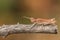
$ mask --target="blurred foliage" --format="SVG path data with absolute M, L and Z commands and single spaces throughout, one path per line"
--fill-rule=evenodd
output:
M 20 13 L 21 14 L 18 13 L 17 4 L 18 3 L 17 0 L 0 0 L 0 24 L 4 24 L 3 23 L 7 24 L 11 24 L 19 22 L 22 23 L 29 23 L 31 21 L 26 21 L 27 19 L 18 18 L 23 14 L 24 15 L 26 14 Z M 57 2 L 60 3 L 60 0 Z M 22 3 L 22 2 L 21 1 L 21 3 Z M 22 7 L 22 6 L 21 5 L 21 7 Z M 52 16 L 51 15 L 51 17 L 52 17 Z M 21 21 L 20 22 L 20 20 L 21 20 Z

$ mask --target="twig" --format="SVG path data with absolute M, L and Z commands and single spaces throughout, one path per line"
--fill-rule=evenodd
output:
M 31 24 L 32 25 L 28 24 L 27 26 L 26 24 L 19 24 L 19 23 L 14 25 L 4 25 L 0 27 L 0 36 L 2 36 L 5 37 L 8 36 L 9 34 L 14 34 L 14 33 L 21 33 L 21 32 L 32 32 L 33 33 L 33 32 L 39 32 L 40 33 L 42 32 L 44 33 L 45 32 L 45 33 L 57 33 L 57 25 L 43 25 L 43 24 L 42 25 L 38 25 L 37 27 L 36 23 L 33 24 Z M 42 25 L 43 25 L 43 26 Z M 29 29 L 29 30 L 28 29 Z

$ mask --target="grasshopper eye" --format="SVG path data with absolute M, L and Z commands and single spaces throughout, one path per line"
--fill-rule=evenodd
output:
M 54 21 L 55 19 L 56 18 L 52 18 L 51 21 Z

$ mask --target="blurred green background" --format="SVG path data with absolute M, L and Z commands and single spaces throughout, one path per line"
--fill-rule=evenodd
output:
M 57 22 L 58 24 L 59 25 L 60 22 L 59 19 L 60 20 L 60 0 L 56 0 L 55 1 L 54 0 L 52 1 L 50 0 L 50 1 L 47 1 L 45 0 L 46 2 L 49 2 L 47 5 L 49 5 L 51 7 L 52 6 L 53 8 L 51 9 L 48 8 L 48 10 L 46 10 L 46 13 L 44 7 L 42 5 L 45 5 L 46 6 L 46 4 L 44 4 L 44 0 L 42 1 L 41 2 L 43 3 L 42 5 L 40 5 L 41 3 L 39 4 L 40 6 L 35 10 L 36 7 L 34 9 L 34 6 L 36 6 L 36 4 L 38 4 L 37 2 L 35 2 L 36 0 L 34 1 L 34 0 L 31 1 L 31 3 L 28 1 L 27 0 L 0 0 L 0 24 L 16 24 L 17 22 L 20 22 L 20 23 L 29 23 L 29 21 L 23 18 L 22 18 L 23 16 L 41 17 L 41 18 L 56 18 L 57 21 L 59 21 Z M 43 8 L 41 10 L 39 10 L 39 8 L 40 6 Z M 42 10 L 42 12 L 38 12 Z M 32 5 L 34 5 L 33 7 Z M 54 6 L 56 7 L 54 8 Z M 50 10 L 50 12 L 48 10 Z M 35 3 L 33 4 L 33 3 Z M 49 3 L 51 3 L 49 4 Z M 31 8 L 29 9 L 29 8 Z M 31 11 L 31 10 L 33 10 Z M 30 4 L 29 3 L 30 3 Z M 35 5 L 34 5 L 35 4 Z M 53 5 L 52 4 L 53 4 Z M 38 6 L 38 5 L 37 5 Z M 29 7 L 30 6 L 30 7 Z M 54 8 L 54 9 L 53 8 Z M 51 10 L 52 10 L 52 11 Z M 42 13 L 43 12 L 43 13 Z
M 30 12 L 30 11 L 26 11 L 28 9 L 28 7 L 27 8 L 25 3 L 27 2 L 28 3 L 28 1 L 27 0 L 0 0 L 0 24 L 13 24 L 18 22 L 22 23 L 21 18 L 22 16 L 33 16 L 33 17 L 42 17 L 42 18 L 56 18 L 56 20 L 58 20 L 59 21 L 60 19 L 59 19 L 59 16 L 60 16 L 60 11 L 59 10 L 60 10 L 60 0 L 57 0 L 57 1 L 52 1 L 54 3 L 55 2 L 55 4 L 53 5 L 58 6 L 56 7 L 56 10 L 49 13 L 46 13 L 46 14 L 43 13 L 43 14 L 41 12 L 39 14 L 37 14 L 33 12 Z M 30 4 L 27 4 L 30 5 Z M 25 23 L 25 21 L 24 22 Z M 44 1 L 44 0 L 43 1 Z M 46 0 L 45 0 L 46 1 Z M 33 1 L 32 2 L 33 2 Z M 43 5 L 43 4 L 42 5 Z M 43 11 L 44 12 L 44 11 Z M 48 11 L 47 12 L 48 12 Z M 37 12 L 38 13 L 38 12 Z M 28 23 L 28 22 L 27 23 Z

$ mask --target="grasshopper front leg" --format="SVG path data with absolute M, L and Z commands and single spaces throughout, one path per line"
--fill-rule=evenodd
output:
M 32 24 L 30 29 L 31 29 L 38 23 L 34 23 Z

